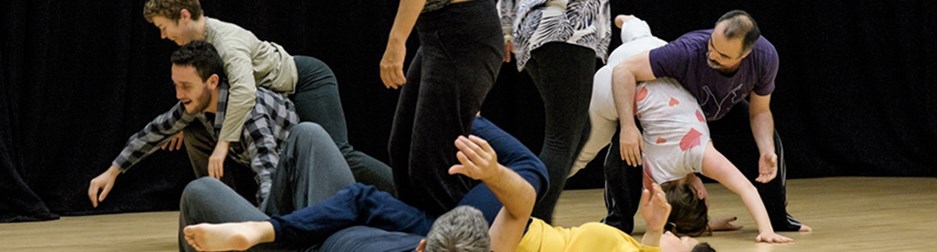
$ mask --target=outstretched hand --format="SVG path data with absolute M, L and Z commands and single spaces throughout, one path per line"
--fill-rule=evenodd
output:
M 461 164 L 454 165 L 449 169 L 448 173 L 452 175 L 457 174 L 461 174 L 477 180 L 485 180 L 498 174 L 500 165 L 497 161 L 497 155 L 485 139 L 471 135 L 468 137 L 460 136 L 454 141 L 455 147 L 459 150 L 456 155 Z
M 755 180 L 761 183 L 768 183 L 776 177 L 778 168 L 777 165 L 777 155 L 774 153 L 765 153 L 760 156 L 759 163 L 759 176 Z
M 733 216 L 733 217 L 718 218 L 710 221 L 709 226 L 712 231 L 733 231 L 741 229 L 744 226 L 732 224 L 732 222 L 736 221 L 737 217 Z
M 663 230 L 671 211 L 671 206 L 668 202 L 665 194 L 657 183 L 653 183 L 650 189 L 647 188 L 642 191 L 640 206 L 642 206 L 642 215 L 647 225 L 647 229 L 650 231 L 654 231 L 659 232 Z
M 88 197 L 91 202 L 93 207 L 96 208 L 100 202 L 102 202 L 107 196 L 115 184 L 116 183 L 116 179 L 120 172 L 118 167 L 114 166 L 110 166 L 108 170 L 102 173 L 90 181 L 88 192 Z

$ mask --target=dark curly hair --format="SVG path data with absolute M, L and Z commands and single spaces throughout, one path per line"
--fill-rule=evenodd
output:
M 203 41 L 193 41 L 184 45 L 171 54 L 171 61 L 174 65 L 187 66 L 191 66 L 195 67 L 202 81 L 206 81 L 212 74 L 217 74 L 222 80 L 225 79 L 224 64 L 213 45 Z

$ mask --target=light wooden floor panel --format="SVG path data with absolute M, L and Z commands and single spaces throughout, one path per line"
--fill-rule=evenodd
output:
M 789 209 L 797 218 L 815 229 L 812 233 L 783 233 L 797 240 L 794 244 L 782 245 L 757 244 L 753 240 L 756 234 L 754 223 L 736 196 L 717 184 L 707 184 L 711 196 L 711 216 L 739 216 L 738 224 L 745 225 L 741 231 L 721 232 L 700 239 L 709 242 L 720 251 L 937 251 L 937 178 L 865 178 L 845 177 L 840 178 L 804 179 L 790 180 L 788 185 Z M 176 249 L 177 212 L 153 212 L 75 217 L 64 217 L 60 220 L 43 222 L 0 224 L 0 251 L 172 251 Z M 598 220 L 605 214 L 601 190 L 588 190 L 570 190 L 565 192 L 559 202 L 556 219 L 557 225 L 570 226 Z M 639 215 L 635 232 L 639 236 L 645 229 Z

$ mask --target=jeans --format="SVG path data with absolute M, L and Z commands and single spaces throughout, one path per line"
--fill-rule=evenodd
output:
M 267 216 L 271 216 L 289 213 L 317 203 L 331 196 L 336 192 L 354 183 L 352 175 L 344 159 L 334 143 L 321 139 L 328 139 L 328 135 L 323 128 L 315 124 L 306 122 L 294 126 L 288 139 L 280 153 L 280 161 L 273 175 L 274 181 L 269 195 L 259 209 L 216 179 L 205 177 L 192 182 L 185 188 L 180 203 L 180 225 L 179 242 L 180 250 L 193 251 L 184 240 L 181 231 L 185 226 L 200 223 L 212 223 L 265 220 Z
M 447 169 L 456 163 L 456 149 L 452 142 L 460 135 L 468 135 L 475 115 L 495 81 L 501 66 L 504 44 L 499 18 L 492 1 L 471 1 L 451 4 L 439 10 L 421 14 L 416 26 L 421 43 L 407 72 L 407 83 L 402 88 L 394 118 L 388 146 L 395 184 L 400 200 L 436 216 L 455 207 L 459 199 L 474 186 L 475 182 L 463 176 L 448 175 Z
M 395 194 L 393 179 L 390 166 L 360 151 L 354 149 L 348 140 L 347 129 L 339 94 L 338 82 L 330 68 L 322 61 L 312 57 L 304 56 L 295 56 L 294 58 L 297 68 L 298 79 L 294 94 L 289 96 L 296 106 L 296 111 L 301 121 L 309 121 L 321 125 L 338 147 L 348 164 L 357 181 L 366 184 L 373 185 L 384 191 Z
M 595 70 L 595 52 L 591 49 L 566 43 L 552 42 L 543 45 L 531 52 L 531 58 L 525 67 L 537 87 L 543 101 L 545 114 L 544 139 L 543 146 L 539 156 L 546 166 L 549 176 L 549 189 L 535 206 L 532 215 L 551 224 L 555 206 L 564 187 L 567 177 L 580 149 L 588 138 L 589 108 L 592 93 L 593 77 Z

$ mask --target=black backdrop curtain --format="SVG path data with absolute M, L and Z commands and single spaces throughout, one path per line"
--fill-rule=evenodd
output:
M 88 181 L 107 168 L 128 137 L 175 102 L 169 76 L 168 56 L 178 46 L 159 38 L 158 30 L 142 18 L 143 0 L 77 1 L 10 0 L 0 3 L 0 114 L 0 194 L 0 222 L 49 219 L 62 215 L 176 209 L 182 186 L 193 177 L 184 152 L 158 152 L 120 177 L 113 191 L 98 209 L 92 209 L 87 198 Z M 937 49 L 935 45 L 937 3 L 927 1 L 612 1 L 612 13 L 633 13 L 648 21 L 656 35 L 669 41 L 690 30 L 710 28 L 721 14 L 731 9 L 746 9 L 758 20 L 764 34 L 780 52 L 781 64 L 772 106 L 777 126 L 786 146 L 790 177 L 858 176 L 934 176 L 937 172 Z M 383 89 L 377 71 L 397 2 L 383 0 L 227 1 L 202 2 L 206 15 L 241 25 L 262 39 L 279 43 L 292 53 L 317 57 L 329 64 L 338 76 L 351 142 L 359 149 L 386 161 L 386 143 L 398 91 Z M 542 104 L 527 74 L 518 72 L 506 64 L 482 112 L 536 151 L 542 143 Z M 717 146 L 740 166 L 754 165 L 755 155 L 744 113 L 735 119 L 714 123 L 712 128 L 732 133 L 717 142 Z M 601 185 L 600 169 L 589 168 L 569 183 L 571 187 Z M 612 46 L 620 44 L 616 31 Z

